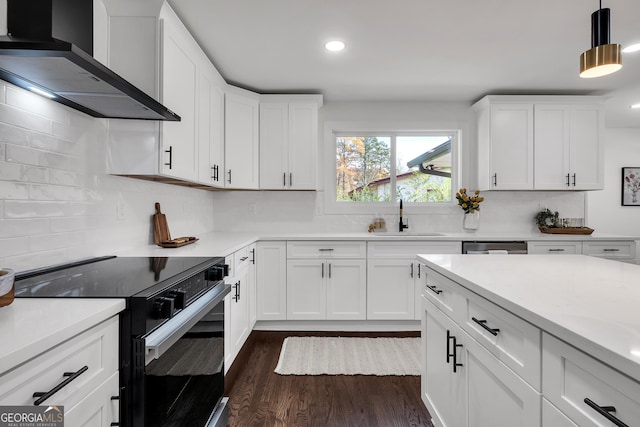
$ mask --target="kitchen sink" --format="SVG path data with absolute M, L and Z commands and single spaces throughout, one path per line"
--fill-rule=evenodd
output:
M 445 234 L 436 232 L 406 232 L 393 231 L 389 232 L 373 232 L 374 235 L 379 236 L 400 236 L 415 237 L 413 236 L 422 237 L 446 236 Z

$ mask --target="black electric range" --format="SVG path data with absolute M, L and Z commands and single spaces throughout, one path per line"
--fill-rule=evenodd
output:
M 229 286 L 223 282 L 228 270 L 223 257 L 121 257 L 109 256 L 89 259 L 16 273 L 15 298 L 123 298 L 127 307 L 119 314 L 120 334 L 119 345 L 120 363 L 120 426 L 204 425 L 216 408 L 210 406 L 221 400 L 224 387 L 223 375 L 218 372 L 223 361 L 210 361 L 217 367 L 205 376 L 188 373 L 177 379 L 173 375 L 159 376 L 150 359 L 150 352 L 157 360 L 166 352 L 165 362 L 180 346 L 170 349 L 176 342 L 194 338 L 193 327 L 207 330 L 205 334 L 198 332 L 199 345 L 208 345 L 207 352 L 224 354 L 211 346 L 222 346 L 224 331 L 224 296 L 229 293 Z M 167 414 L 172 420 L 157 420 L 155 408 L 149 408 L 149 401 L 158 402 L 161 398 L 152 389 L 145 391 L 145 385 L 154 382 L 154 389 L 159 378 L 167 378 L 160 389 L 167 390 L 175 386 L 183 396 L 185 384 L 207 384 L 206 389 L 193 387 L 193 397 L 212 392 L 210 385 L 215 380 L 215 395 L 208 395 L 206 401 L 189 400 L 197 403 L 188 416 L 182 413 Z M 156 336 L 175 335 L 151 351 L 149 349 Z M 162 399 L 175 399 L 173 395 Z M 147 374 L 152 369 L 153 376 Z

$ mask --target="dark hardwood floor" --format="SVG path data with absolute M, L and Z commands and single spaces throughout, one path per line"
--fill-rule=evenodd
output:
M 431 427 L 430 417 L 420 398 L 420 378 L 416 376 L 365 376 L 361 375 L 315 376 L 282 376 L 274 373 L 284 339 L 288 336 L 419 336 L 419 333 L 317 333 L 253 331 L 225 378 L 230 408 L 230 426 L 248 427 L 253 426 L 382 426 L 386 427 L 423 426 Z

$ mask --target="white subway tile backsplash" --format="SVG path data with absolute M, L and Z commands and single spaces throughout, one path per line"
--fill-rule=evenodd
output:
M 0 121 L 0 141 L 10 143 L 16 145 L 22 145 L 24 146 L 28 145 L 28 137 L 29 131 L 26 129 L 8 125 Z
M 29 237 L 20 237 L 18 238 L 10 238 L 0 239 L 0 259 L 5 257 L 12 256 L 21 255 L 29 253 Z M 0 262 L 0 266 L 3 264 Z
M 29 190 L 28 185 L 20 182 L 12 181 L 0 181 L 0 199 L 27 199 L 29 195 Z
M 29 145 L 32 148 L 39 149 L 45 151 L 54 152 L 60 154 L 64 154 L 74 156 L 78 156 L 81 154 L 82 146 L 77 143 L 54 137 L 47 135 L 34 132 L 28 135 Z
M 5 218 L 12 219 L 44 218 L 68 216 L 71 216 L 75 210 L 74 206 L 68 202 L 62 201 L 46 201 L 20 200 L 6 200 L 4 203 L 4 212 Z
M 79 246 L 83 244 L 83 232 L 70 232 L 68 233 L 63 233 L 49 234 L 34 236 L 29 238 L 29 249 L 33 252 L 38 252 L 56 249 L 61 249 L 74 246 Z
M 2 121 L 7 124 L 44 133 L 51 133 L 51 121 L 43 117 L 9 106 L 6 104 L 0 104 L 0 117 L 2 117 Z
M 69 170 L 71 169 L 72 162 L 72 158 L 66 155 L 61 155 L 56 153 L 33 149 L 28 147 L 17 146 L 9 144 L 5 145 L 6 152 L 5 156 L 7 161 L 30 165 Z
M 69 123 L 70 110 L 51 100 L 44 97 L 12 85 L 7 85 L 5 103 L 18 109 L 23 111 L 27 111 L 33 114 L 44 117 L 53 121 L 64 123 Z
M 49 233 L 49 219 L 4 219 L 0 221 L 0 239 L 18 237 L 34 236 Z
M 81 176 L 74 172 L 56 169 L 51 169 L 49 172 L 49 183 L 54 185 L 73 186 L 77 187 L 81 185 L 82 181 Z
M 29 187 L 29 198 L 33 200 L 57 200 L 80 201 L 85 199 L 85 191 L 81 188 L 57 185 L 37 184 L 31 184 Z

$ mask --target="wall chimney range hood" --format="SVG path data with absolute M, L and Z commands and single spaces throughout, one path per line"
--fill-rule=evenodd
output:
M 93 19 L 91 1 L 81 0 L 55 0 L 55 9 L 52 0 L 7 0 L 7 23 L 8 35 L 0 37 L 0 78 L 20 87 L 48 97 L 55 101 L 95 117 L 106 118 L 181 121 L 179 116 L 93 58 L 86 50 L 92 53 L 93 33 L 92 26 L 81 35 L 73 35 L 72 29 L 86 27 Z M 64 41 L 51 37 L 59 33 L 78 38 L 74 40 Z M 79 15 L 79 11 L 86 10 L 88 3 L 90 12 Z M 76 46 L 81 44 L 85 50 Z

